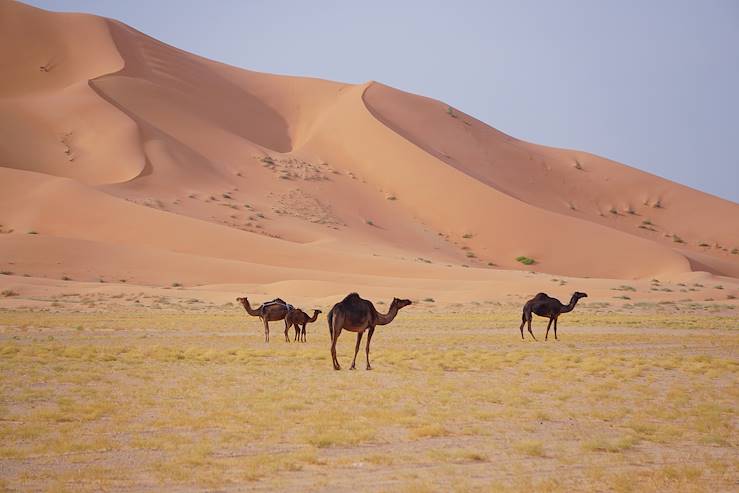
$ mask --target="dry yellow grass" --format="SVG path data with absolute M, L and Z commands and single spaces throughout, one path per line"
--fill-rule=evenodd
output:
M 738 479 L 736 471 L 739 331 L 716 327 L 716 317 L 652 313 L 619 315 L 584 311 L 561 326 L 559 342 L 520 342 L 515 309 L 499 308 L 492 313 L 404 313 L 392 325 L 379 328 L 373 340 L 373 371 L 332 371 L 324 319 L 308 333 L 308 344 L 288 344 L 276 338 L 265 346 L 258 323 L 227 307 L 173 313 L 150 307 L 124 312 L 113 308 L 95 313 L 0 311 L 0 465 L 3 489 L 57 491 L 217 489 L 226 491 L 247 489 L 302 491 L 327 487 L 379 491 L 562 491 L 598 489 L 620 491 L 689 491 L 731 489 Z M 353 350 L 353 337 L 340 340 L 339 359 L 347 364 Z M 723 327 L 737 327 L 737 319 L 724 315 Z

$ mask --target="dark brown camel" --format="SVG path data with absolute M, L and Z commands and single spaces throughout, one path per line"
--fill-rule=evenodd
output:
M 523 329 L 525 324 L 528 323 L 528 331 L 535 340 L 536 339 L 531 329 L 533 314 L 543 317 L 548 317 L 549 321 L 545 337 L 545 341 L 547 340 L 549 331 L 553 321 L 554 327 L 555 340 L 557 340 L 557 322 L 558 318 L 562 313 L 566 313 L 572 311 L 580 298 L 589 296 L 582 292 L 574 292 L 568 305 L 563 305 L 559 300 L 550 297 L 544 293 L 539 293 L 533 298 L 526 302 L 523 308 L 522 321 L 520 329 L 522 340 L 524 339 Z
M 289 342 L 288 332 L 291 325 L 295 327 L 295 336 L 293 341 L 297 341 L 306 342 L 306 324 L 316 322 L 318 315 L 323 312 L 320 310 L 314 310 L 313 317 L 309 317 L 305 312 L 295 307 L 294 309 L 290 310 L 285 318 L 286 327 L 285 328 L 285 336 L 287 341 Z
M 335 371 L 341 369 L 336 354 L 336 344 L 342 330 L 358 333 L 353 361 L 350 369 L 354 370 L 358 351 L 364 331 L 368 329 L 368 338 L 366 344 L 366 370 L 372 370 L 369 358 L 371 340 L 376 325 L 385 325 L 391 323 L 400 309 L 411 304 L 411 300 L 394 298 L 387 314 L 379 313 L 371 302 L 363 299 L 356 293 L 351 293 L 333 307 L 328 314 L 328 322 L 331 338 L 331 354 Z
M 265 342 L 269 342 L 269 327 L 268 322 L 281 320 L 285 318 L 288 312 L 292 307 L 283 300 L 279 298 L 264 303 L 259 307 L 255 309 L 252 309 L 247 298 L 243 297 L 235 300 L 241 304 L 249 315 L 258 317 L 263 321 L 265 337 Z

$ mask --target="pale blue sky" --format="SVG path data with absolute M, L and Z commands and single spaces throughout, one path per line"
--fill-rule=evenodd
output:
M 156 38 L 191 52 L 248 69 L 275 73 L 317 77 L 355 83 L 376 80 L 404 90 L 440 99 L 512 135 L 536 143 L 590 151 L 739 203 L 739 154 L 734 146 L 739 137 L 739 0 L 501 1 L 346 1 L 222 0 L 218 1 L 136 0 L 33 0 L 28 3 L 52 10 L 88 12 L 116 18 Z

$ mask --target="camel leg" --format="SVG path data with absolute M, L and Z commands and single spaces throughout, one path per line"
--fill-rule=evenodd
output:
M 302 342 L 307 342 L 306 339 L 306 325 L 308 324 L 303 324 L 301 332 L 301 336 Z
M 351 365 L 350 370 L 355 370 L 355 364 L 357 355 L 363 335 L 363 331 L 361 331 L 357 333 L 357 338 L 356 342 L 354 358 Z
M 337 315 L 334 319 L 332 330 L 332 339 L 331 352 L 333 364 L 335 370 L 340 370 L 341 368 L 337 358 L 336 351 L 336 344 L 341 331 L 341 328 L 343 324 L 343 318 Z
M 291 324 L 288 324 L 286 321 L 284 333 L 286 342 L 290 343 L 289 335 L 288 335 Z
M 374 332 L 375 327 L 369 327 L 368 337 L 366 345 L 366 370 L 372 370 L 372 368 L 370 364 L 369 356 L 370 352 L 370 344 L 372 336 Z
M 264 326 L 265 340 L 266 343 L 269 343 L 269 330 L 268 321 L 265 319 L 263 319 Z
M 532 330 L 531 326 L 533 317 L 529 317 L 528 320 L 528 331 L 531 335 L 534 340 L 537 341 L 532 331 Z
M 522 318 L 522 321 L 520 327 L 520 331 L 522 340 L 525 340 L 524 335 L 524 331 L 523 333 L 524 326 L 526 323 L 526 319 L 525 314 Z
M 555 319 L 554 318 L 550 318 L 548 324 L 545 336 L 545 342 L 548 338 L 548 334 L 550 330 L 550 328 L 552 324 Z
M 293 326 L 295 330 L 294 341 L 297 340 L 299 340 L 299 325 L 297 324 L 293 324 Z
M 555 340 L 558 340 L 557 333 L 557 324 L 558 318 L 555 318 L 554 321 L 554 330 Z

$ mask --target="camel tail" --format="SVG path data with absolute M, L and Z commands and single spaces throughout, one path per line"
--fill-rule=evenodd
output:
M 333 307 L 329 312 L 327 316 L 327 319 L 330 337 L 331 336 L 333 335 L 333 328 L 332 330 L 333 322 Z

